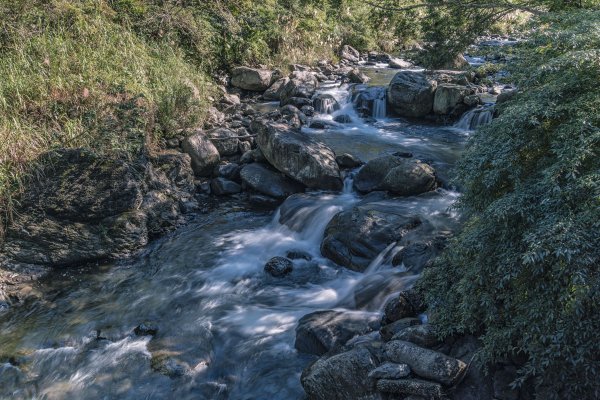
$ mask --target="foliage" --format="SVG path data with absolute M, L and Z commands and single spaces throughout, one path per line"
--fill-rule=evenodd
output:
M 533 378 L 540 399 L 598 398 L 600 394 L 600 269 L 600 248 L 598 240 L 600 229 L 600 94 L 597 89 L 600 73 L 600 11 L 587 11 L 550 14 L 536 20 L 537 33 L 520 48 L 518 61 L 512 72 L 520 87 L 519 93 L 502 107 L 500 116 L 473 136 L 457 171 L 457 180 L 464 190 L 459 206 L 468 219 L 464 229 L 445 253 L 425 274 L 419 286 L 425 291 L 442 336 L 472 332 L 481 336 L 483 346 L 480 356 L 482 362 L 498 362 L 519 354 L 528 356 L 520 371 L 519 385 Z

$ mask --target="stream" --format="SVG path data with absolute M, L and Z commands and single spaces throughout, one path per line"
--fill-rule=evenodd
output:
M 353 191 L 351 172 L 341 193 L 311 192 L 296 201 L 285 225 L 280 223 L 280 212 L 254 211 L 235 199 L 223 201 L 219 207 L 195 217 L 193 221 L 168 236 L 156 241 L 135 258 L 78 270 L 56 271 L 39 284 L 44 299 L 0 314 L 0 355 L 13 354 L 21 372 L 6 363 L 1 373 L 13 373 L 18 398 L 53 399 L 301 399 L 305 395 L 300 383 L 300 372 L 316 357 L 298 353 L 294 347 L 297 320 L 307 313 L 325 309 L 354 309 L 353 295 L 364 288 L 373 274 L 381 274 L 401 287 L 409 287 L 418 276 L 390 264 L 389 254 L 381 254 L 363 274 L 336 265 L 321 255 L 320 246 L 327 223 L 339 212 L 367 200 Z M 422 215 L 439 230 L 453 230 L 458 223 L 458 216 L 450 208 L 459 195 L 447 184 L 450 170 L 463 149 L 468 133 L 458 128 L 416 124 L 405 120 L 385 118 L 385 100 L 375 104 L 373 117 L 365 120 L 358 115 L 352 97 L 356 87 L 328 82 L 321 86 L 320 93 L 331 94 L 342 107 L 331 114 L 318 114 L 314 118 L 331 124 L 330 130 L 303 128 L 303 133 L 326 143 L 338 154 L 350 153 L 365 161 L 394 152 L 408 152 L 434 166 L 443 186 L 434 192 L 419 196 L 378 200 L 397 212 Z M 274 278 L 264 272 L 264 263 L 274 256 L 284 256 L 291 250 L 310 254 L 311 260 L 295 259 L 293 273 L 285 278 Z M 382 68 L 364 68 L 365 72 L 374 77 L 373 84 L 386 85 L 397 70 Z M 138 336 L 132 332 L 141 323 L 158 326 L 157 336 Z M 384 305 L 385 297 L 373 297 L 363 309 L 378 311 Z M 335 116 L 347 114 L 352 122 L 344 124 L 333 122 Z

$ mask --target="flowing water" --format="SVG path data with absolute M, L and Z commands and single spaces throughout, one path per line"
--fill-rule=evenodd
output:
M 461 130 L 471 131 L 474 130 L 480 126 L 487 124 L 491 122 L 493 118 L 493 108 L 489 105 L 484 105 L 465 112 L 458 122 L 455 125 L 455 127 Z
M 365 273 L 357 273 L 338 266 L 321 256 L 320 247 L 326 225 L 336 213 L 370 200 L 353 192 L 350 172 L 341 193 L 314 192 L 288 199 L 285 209 L 285 225 L 280 209 L 272 213 L 252 211 L 240 200 L 223 201 L 218 208 L 196 216 L 191 223 L 151 245 L 141 254 L 130 260 L 78 270 L 58 271 L 39 284 L 44 299 L 0 313 L 0 360 L 10 359 L 19 369 L 8 364 L 0 365 L 0 373 L 11 374 L 11 387 L 0 388 L 0 397 L 13 394 L 15 398 L 68 399 L 302 399 L 300 373 L 315 357 L 301 354 L 294 350 L 295 327 L 299 317 L 316 310 L 359 307 L 379 311 L 389 292 L 378 291 L 382 281 L 398 290 L 411 285 L 418 276 L 401 266 L 391 267 L 391 258 L 401 249 L 393 242 L 374 260 Z M 320 91 L 331 95 L 342 105 L 339 111 L 314 117 L 331 123 L 332 128 L 324 130 L 305 129 L 304 133 L 328 144 L 338 153 L 349 152 L 366 161 L 380 155 L 403 151 L 432 163 L 443 182 L 462 149 L 466 135 L 456 130 L 437 126 L 417 125 L 398 119 L 387 119 L 379 107 L 374 113 L 377 120 L 367 122 L 357 114 L 352 101 L 351 87 L 328 83 Z M 457 215 L 449 209 L 458 195 L 447 185 L 435 192 L 415 197 L 373 200 L 395 212 L 420 215 L 438 230 L 451 230 L 457 223 Z M 285 278 L 273 278 L 263 271 L 264 262 L 275 256 L 284 256 L 291 250 L 310 254 L 311 260 L 294 260 L 294 272 Z M 145 320 L 159 328 L 156 337 L 133 335 L 132 330 Z M 332 119 L 343 113 L 350 116 L 351 123 L 337 124 Z

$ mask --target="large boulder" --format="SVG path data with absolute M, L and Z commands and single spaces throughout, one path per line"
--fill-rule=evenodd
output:
M 328 310 L 315 312 L 305 315 L 300 319 L 296 328 L 296 336 L 295 347 L 299 352 L 318 355 L 322 355 L 332 350 L 339 348 L 355 336 L 363 335 L 377 329 L 379 324 L 379 317 L 377 313 L 358 312 Z
M 314 73 L 303 71 L 296 71 L 291 74 L 290 79 L 283 87 L 280 93 L 280 105 L 283 106 L 294 103 L 294 98 L 303 98 L 310 99 L 314 94 L 319 84 L 319 83 Z
M 279 199 L 283 199 L 292 194 L 300 192 L 304 189 L 303 185 L 295 181 L 276 171 L 275 171 L 262 164 L 255 163 L 244 166 L 240 173 L 241 178 L 243 183 L 252 189 L 263 194 Z
M 389 105 L 393 112 L 400 116 L 407 117 L 423 117 L 431 113 L 433 107 L 434 95 L 437 86 L 437 82 L 427 77 L 423 72 L 413 71 L 400 71 L 393 78 L 388 88 L 387 99 Z
M 313 105 L 316 112 L 323 114 L 330 114 L 341 109 L 340 105 L 333 95 L 325 93 L 323 93 L 315 96 L 313 100 Z
M 344 60 L 355 63 L 359 61 L 360 59 L 360 55 L 359 51 L 353 48 L 352 46 L 348 45 L 344 45 L 341 49 L 339 54 L 341 59 Z
M 240 135 L 238 132 L 225 128 L 218 128 L 211 130 L 207 131 L 206 134 L 217 150 L 221 156 L 229 156 L 237 154 L 239 151 L 239 139 Z
M 471 89 L 464 86 L 453 84 L 440 84 L 437 88 L 434 99 L 433 110 L 435 114 L 450 114 L 457 106 L 462 105 L 464 98 L 471 93 Z
M 281 172 L 311 188 L 331 190 L 341 190 L 343 186 L 339 168 L 335 160 L 335 155 L 329 147 L 307 136 L 292 130 L 286 125 L 279 123 L 272 123 L 258 120 L 253 122 L 252 129 L 257 135 L 257 144 L 268 161 Z
M 210 176 L 215 168 L 220 162 L 220 155 L 218 150 L 208 137 L 202 132 L 198 132 L 186 138 L 182 143 L 182 150 L 189 155 L 191 159 L 191 165 L 194 172 L 197 176 Z
M 389 67 L 393 69 L 408 69 L 413 67 L 413 64 L 405 60 L 398 58 L 391 58 L 389 61 Z
M 433 190 L 436 185 L 436 179 L 434 169 L 427 164 L 415 159 L 397 156 L 398 155 L 388 155 L 371 160 L 359 171 L 354 180 L 354 186 L 356 190 L 366 193 L 376 190 L 386 190 L 394 194 L 406 196 L 415 195 Z
M 281 94 L 285 85 L 291 80 L 287 77 L 279 79 L 272 84 L 263 94 L 263 99 L 268 100 L 279 101 L 281 98 Z
M 351 209 L 338 213 L 329 223 L 326 228 L 323 241 L 321 245 L 321 251 L 323 255 L 340 265 L 356 271 L 364 271 L 373 259 L 378 255 L 389 245 L 400 240 L 408 233 L 420 227 L 424 222 L 417 216 L 400 214 L 392 207 L 383 203 L 370 203 L 363 205 L 358 205 Z
M 423 348 L 409 342 L 397 340 L 389 341 L 385 346 L 385 357 L 392 362 L 408 364 L 413 372 L 421 377 L 435 381 L 448 386 L 452 386 L 458 383 L 463 377 L 467 368 L 467 364 L 460 360 L 447 356 L 442 353 L 428 349 Z
M 258 69 L 243 66 L 232 69 L 231 85 L 245 90 L 262 92 L 268 89 L 273 82 L 274 74 L 272 70 Z
M 368 377 L 369 372 L 378 366 L 378 359 L 365 347 L 358 347 L 349 351 L 327 358 L 321 358 L 304 370 L 301 376 L 301 383 L 309 400 L 381 400 L 381 395 L 374 390 L 375 383 L 374 379 Z
M 351 70 L 348 74 L 348 78 L 351 83 L 363 84 L 367 83 L 370 79 L 368 76 L 357 68 Z

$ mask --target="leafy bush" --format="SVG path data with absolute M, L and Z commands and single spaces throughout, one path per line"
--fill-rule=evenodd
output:
M 600 77 L 600 11 L 587 10 L 583 12 L 552 14 L 534 21 L 538 24 L 536 35 L 519 49 L 519 61 L 513 71 L 520 88 L 519 93 L 502 107 L 500 117 L 474 134 L 456 173 L 458 181 L 465 191 L 458 205 L 468 220 L 463 230 L 433 267 L 426 271 L 420 284 L 443 336 L 473 332 L 481 337 L 483 345 L 480 355 L 481 362 L 500 362 L 516 354 L 527 355 L 527 361 L 520 369 L 519 385 L 531 378 L 535 383 L 539 399 L 591 399 L 600 397 L 600 191 L 600 93 L 597 87 Z

